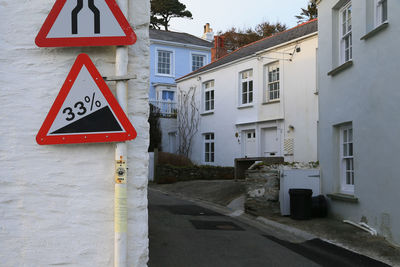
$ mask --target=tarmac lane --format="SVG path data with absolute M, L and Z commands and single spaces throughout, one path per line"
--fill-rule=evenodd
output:
M 148 266 L 153 267 L 224 267 L 295 266 L 389 266 L 372 259 L 349 251 L 318 239 L 306 240 L 294 242 L 273 229 L 260 229 L 246 224 L 236 219 L 197 205 L 195 203 L 179 199 L 157 191 L 149 189 L 149 248 L 150 256 Z

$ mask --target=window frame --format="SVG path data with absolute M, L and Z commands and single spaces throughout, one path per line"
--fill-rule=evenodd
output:
M 353 44 L 352 40 L 353 34 L 352 29 L 353 31 L 352 22 L 352 1 L 348 1 L 346 4 L 339 9 L 339 45 L 340 63 L 343 64 L 347 62 L 352 61 L 353 57 Z M 346 48 L 346 39 L 348 39 L 348 48 Z M 346 52 L 348 49 L 348 57 L 346 60 Z M 346 30 L 345 34 L 343 31 L 344 26 Z M 344 20 L 344 17 L 344 12 L 346 12 L 346 16 Z M 349 15 L 349 10 L 350 12 L 350 18 Z M 349 27 L 350 24 L 350 29 Z
M 339 142 L 340 150 L 339 148 L 340 153 L 339 157 L 340 163 L 340 192 L 347 194 L 354 195 L 354 186 L 355 182 L 354 167 L 354 135 L 353 128 L 352 124 L 346 124 L 339 127 L 340 140 Z M 349 177 L 346 175 L 349 173 Z
M 190 66 L 191 71 L 195 71 L 200 68 L 206 65 L 207 63 L 207 54 L 198 52 L 191 52 L 190 55 L 190 64 L 191 68 Z M 199 56 L 203 58 L 203 65 L 196 69 L 193 69 L 194 65 L 193 64 L 193 57 L 195 56 Z
M 175 90 L 167 89 L 162 89 L 161 91 L 160 89 L 161 97 L 159 100 L 163 101 L 167 101 L 176 102 L 176 92 Z M 170 99 L 163 99 L 163 94 L 164 92 L 168 92 L 173 94 L 173 98 L 172 100 Z
M 215 108 L 215 80 L 210 80 L 203 82 L 202 86 L 203 92 L 203 102 L 202 107 L 203 113 L 213 112 Z M 209 93 L 209 99 L 207 99 L 207 93 Z M 209 107 L 207 110 L 207 103 L 209 103 Z M 210 84 L 210 87 L 207 88 L 207 84 Z
M 243 106 L 252 105 L 254 101 L 254 81 L 253 77 L 254 73 L 253 69 L 246 69 L 248 70 L 241 71 L 239 74 L 239 89 L 240 89 L 239 93 L 239 97 L 240 101 L 239 102 L 239 106 Z M 246 78 L 243 78 L 244 73 L 248 73 Z M 244 87 L 245 84 L 246 86 L 246 92 L 243 91 Z M 244 103 L 244 94 L 246 97 L 246 103 Z
M 265 69 L 266 71 L 265 96 L 265 101 L 266 103 L 271 102 L 275 102 L 280 101 L 280 97 L 281 95 L 280 91 L 281 87 L 281 70 L 279 61 L 277 61 L 266 65 Z M 271 72 L 272 72 L 277 69 L 276 76 L 276 80 L 270 78 L 270 69 L 273 68 Z M 273 92 L 273 95 L 276 91 L 277 97 L 271 98 L 271 93 L 270 86 L 277 85 L 277 88 L 273 88 L 272 94 Z
M 388 1 L 386 0 L 374 0 L 374 23 L 375 27 L 377 27 L 387 22 L 388 22 Z M 383 14 L 384 10 L 386 13 L 386 18 L 385 20 Z
M 214 132 L 203 133 L 203 162 L 209 164 L 215 163 L 215 136 Z M 208 152 L 207 150 L 208 147 Z
M 155 73 L 157 76 L 174 77 L 175 73 L 175 59 L 174 61 L 175 55 L 175 51 L 170 49 L 164 48 L 156 48 L 155 57 Z M 159 62 L 159 53 L 161 52 L 165 52 L 169 53 L 170 57 L 170 61 L 169 65 L 170 69 L 170 73 L 169 74 L 165 73 L 160 73 L 158 68 Z

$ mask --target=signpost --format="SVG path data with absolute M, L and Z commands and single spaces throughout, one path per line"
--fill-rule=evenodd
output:
M 130 140 L 136 138 L 136 131 L 92 62 L 87 54 L 80 54 L 76 60 L 44 122 L 37 135 L 36 140 L 39 145 L 59 144 L 82 143 L 105 142 L 110 142 Z
M 114 0 L 57 0 L 45 21 L 34 42 L 40 47 L 61 47 L 84 46 L 99 46 L 122 45 L 130 45 L 136 43 L 136 36 L 129 24 L 127 20 Z

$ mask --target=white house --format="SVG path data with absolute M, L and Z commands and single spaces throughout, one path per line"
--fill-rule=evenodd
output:
M 250 44 L 239 49 L 213 62 L 206 66 L 183 77 L 177 79 L 177 89 L 187 92 L 191 87 L 196 89 L 196 101 L 200 114 L 200 124 L 192 145 L 191 159 L 198 164 L 206 164 L 226 166 L 234 166 L 234 158 L 253 157 L 268 157 L 281 156 L 290 161 L 298 161 L 305 162 L 317 160 L 317 146 L 318 94 L 316 84 L 316 56 L 318 44 L 317 31 L 317 21 L 313 20 L 283 32 Z
M 399 42 L 400 15 L 400 2 L 388 0 L 345 1 L 331 0 L 318 1 L 319 21 L 319 89 L 320 93 L 319 114 L 319 156 L 322 172 L 322 191 L 330 196 L 329 202 L 332 213 L 340 218 L 366 223 L 390 240 L 400 244 L 400 213 L 398 205 L 400 201 L 399 157 L 400 143 L 398 139 L 400 135 L 400 92 L 399 88 L 400 80 L 399 70 L 400 64 Z

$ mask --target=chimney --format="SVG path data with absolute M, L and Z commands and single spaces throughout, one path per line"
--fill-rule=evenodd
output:
M 227 54 L 227 50 L 224 45 L 224 36 L 215 36 L 214 39 L 214 48 L 211 49 L 211 62 L 213 62 Z
M 207 41 L 211 42 L 213 41 L 214 33 L 212 28 L 210 28 L 210 24 L 208 23 L 207 22 L 204 26 L 204 32 L 202 38 L 203 39 Z
M 210 24 L 208 23 L 207 22 L 204 26 L 204 34 L 208 33 L 209 31 L 210 33 Z

